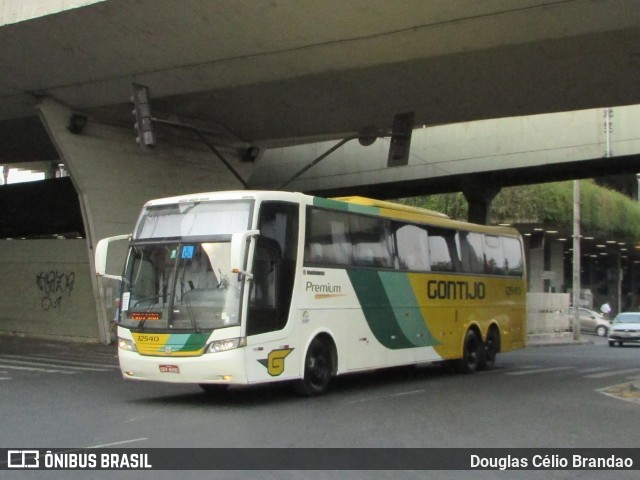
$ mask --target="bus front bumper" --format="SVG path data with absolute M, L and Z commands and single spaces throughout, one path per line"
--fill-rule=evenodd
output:
M 125 379 L 176 383 L 221 384 L 247 384 L 243 349 L 236 349 L 225 352 L 209 353 L 194 357 L 176 356 L 145 356 L 135 352 L 119 349 L 118 354 L 121 372 Z

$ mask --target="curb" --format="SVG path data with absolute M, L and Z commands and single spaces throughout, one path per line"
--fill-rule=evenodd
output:
M 577 340 L 573 340 L 573 333 L 569 332 L 564 332 L 560 333 L 538 334 L 529 334 L 527 340 L 526 345 L 527 347 L 546 346 L 554 345 L 555 346 L 578 345 L 586 345 L 594 343 L 592 339 L 584 338 Z

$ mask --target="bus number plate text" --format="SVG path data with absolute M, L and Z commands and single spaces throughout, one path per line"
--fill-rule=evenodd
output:
M 176 365 L 159 365 L 159 369 L 161 373 L 180 373 L 179 367 Z

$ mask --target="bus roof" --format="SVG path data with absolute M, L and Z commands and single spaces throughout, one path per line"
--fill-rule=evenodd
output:
M 344 208 L 351 211 L 417 222 L 431 223 L 435 225 L 451 227 L 496 234 L 519 235 L 516 229 L 508 227 L 499 227 L 476 224 L 451 219 L 447 215 L 433 210 L 386 201 L 357 196 L 336 197 L 328 199 L 296 192 L 278 191 L 244 190 L 225 191 L 198 193 L 151 200 L 146 203 L 144 207 L 149 207 L 188 202 L 203 202 L 221 200 L 246 199 L 252 199 L 260 201 L 269 200 L 294 201 L 329 208 L 340 209 Z
M 228 191 L 219 191 L 194 193 L 171 197 L 159 198 L 147 201 L 145 206 L 153 206 L 192 202 L 205 202 L 223 200 L 247 199 L 258 200 L 269 199 L 273 200 L 300 201 L 305 197 L 311 199 L 311 196 L 306 195 L 295 192 L 277 191 L 245 190 L 230 190 Z
M 462 229 L 491 234 L 502 234 L 512 236 L 519 236 L 517 230 L 511 227 L 482 225 L 453 219 L 443 213 L 423 208 L 401 204 L 393 202 L 378 200 L 357 196 L 352 196 L 348 197 L 335 197 L 329 200 L 344 203 L 358 207 L 369 208 L 377 210 L 377 215 L 422 223 L 432 224 L 438 226 Z
M 358 196 L 349 196 L 347 197 L 335 197 L 332 199 L 336 200 L 360 205 L 371 206 L 385 209 L 411 213 L 428 216 L 433 216 L 446 219 L 450 218 L 445 214 L 435 211 L 419 207 L 406 205 L 392 202 L 379 200 Z

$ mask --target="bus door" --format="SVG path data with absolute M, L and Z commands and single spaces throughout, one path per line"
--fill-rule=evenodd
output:
M 245 358 L 247 375 L 250 383 L 297 377 L 299 373 L 299 350 L 291 335 L 298 330 L 288 322 L 295 277 L 298 234 L 298 204 L 274 201 L 261 203 L 258 226 L 260 233 L 256 240 L 251 271 L 253 278 L 249 283 L 246 328 L 247 345 Z

